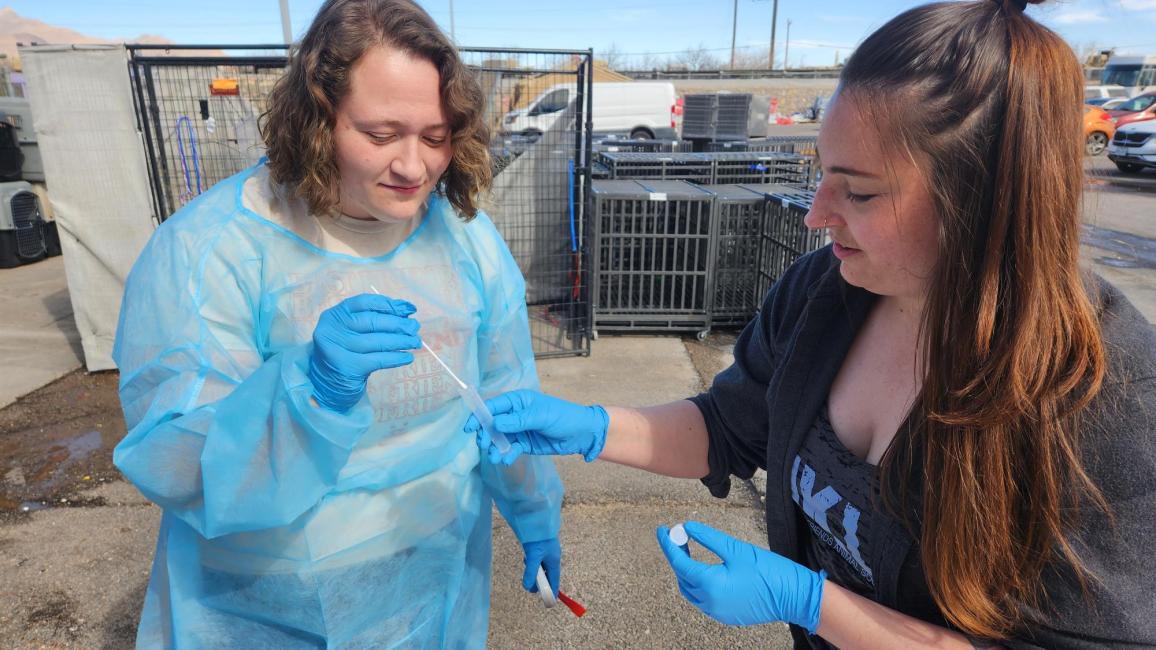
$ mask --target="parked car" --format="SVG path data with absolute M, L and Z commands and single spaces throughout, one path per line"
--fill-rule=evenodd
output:
M 1108 148 L 1108 158 L 1114 162 L 1121 172 L 1136 173 L 1147 167 L 1156 169 L 1156 119 L 1128 124 L 1117 129 Z
M 670 82 L 594 82 L 593 87 L 592 118 L 594 132 L 601 134 L 623 134 L 635 139 L 676 138 L 677 105 L 675 88 Z M 548 131 L 574 100 L 574 83 L 554 85 L 544 90 L 525 107 L 508 112 L 504 117 L 501 129 L 503 133 L 517 133 L 529 136 Z
M 1116 130 L 1116 126 L 1111 120 L 1107 112 L 1095 106 L 1085 105 L 1084 110 L 1084 129 L 1086 154 L 1095 156 L 1103 153 Z
M 1128 96 L 1126 89 L 1122 86 L 1118 85 L 1093 85 L 1089 86 L 1085 86 L 1084 95 L 1084 101 L 1088 104 L 1093 104 L 1093 100 L 1100 100 L 1105 101 L 1109 99 L 1118 98 L 1126 99 Z
M 1129 99 L 1125 97 L 1105 98 L 1107 97 L 1099 97 L 1097 98 L 1085 100 L 1085 105 L 1096 106 L 1105 110 L 1112 110 Z
M 1115 124 L 1119 127 L 1130 123 L 1156 119 L 1156 92 L 1150 92 L 1133 97 L 1108 112 Z

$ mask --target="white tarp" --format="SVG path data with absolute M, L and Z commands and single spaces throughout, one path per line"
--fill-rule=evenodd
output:
M 87 367 L 91 371 L 115 368 L 111 355 L 125 279 L 132 265 L 154 230 L 146 164 L 142 143 L 138 134 L 127 66 L 127 52 L 122 46 L 34 46 L 20 49 L 38 142 L 59 230 L 69 290 Z

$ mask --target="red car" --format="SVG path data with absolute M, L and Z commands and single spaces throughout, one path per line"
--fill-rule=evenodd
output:
M 1156 119 L 1156 92 L 1143 93 L 1130 99 L 1107 112 L 1117 127 L 1136 122 Z

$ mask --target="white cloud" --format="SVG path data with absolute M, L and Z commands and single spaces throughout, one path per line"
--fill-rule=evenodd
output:
M 1131 11 L 1143 11 L 1156 10 L 1156 0 L 1120 0 L 1120 4 L 1123 9 Z
M 1068 25 L 1092 23 L 1101 23 L 1109 21 L 1108 17 L 1096 11 L 1090 10 L 1084 10 L 1080 11 L 1064 11 L 1055 15 L 1051 21 L 1058 24 Z M 1139 1 L 1149 1 L 1147 0 L 1136 0 Z

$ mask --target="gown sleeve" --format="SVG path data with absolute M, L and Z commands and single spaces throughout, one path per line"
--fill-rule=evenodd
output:
M 260 255 L 233 237 L 222 237 L 223 228 L 207 229 L 194 224 L 202 216 L 193 211 L 165 223 L 155 234 L 128 276 L 113 356 L 121 372 L 119 391 L 129 433 L 114 451 L 114 463 L 143 494 L 208 538 L 287 525 L 312 508 L 330 490 L 356 442 L 372 424 L 373 412 L 365 398 L 345 415 L 311 406 L 312 387 L 307 377 L 310 342 L 266 356 L 259 348 L 258 324 L 261 304 Z
M 479 332 L 480 395 L 489 398 L 516 389 L 538 389 L 539 385 L 531 343 L 524 279 L 508 248 L 486 216 L 480 213 L 474 225 L 486 230 L 488 241 L 481 248 L 485 299 L 485 312 Z M 561 523 L 561 504 L 564 490 L 552 459 L 546 456 L 523 455 L 510 466 L 492 465 L 484 453 L 480 462 L 483 479 L 490 491 L 499 510 L 522 543 L 547 540 L 558 536 Z

